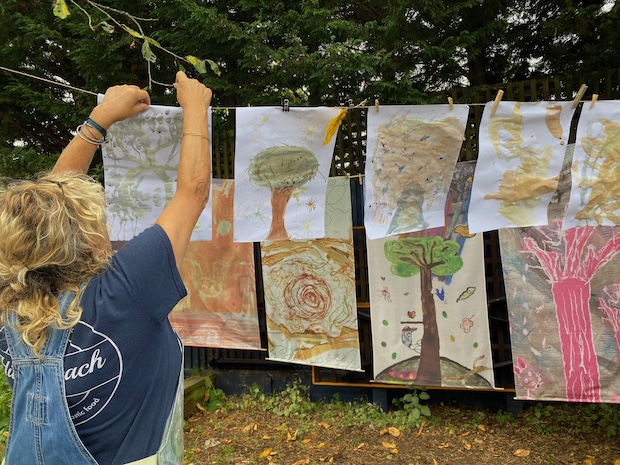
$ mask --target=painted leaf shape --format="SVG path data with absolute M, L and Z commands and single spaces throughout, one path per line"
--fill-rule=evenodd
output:
M 470 297 L 475 293 L 476 289 L 475 287 L 469 287 L 464 291 L 463 291 L 457 299 L 456 301 L 458 302 L 466 299 Z
M 323 144 L 324 145 L 328 144 L 336 133 L 337 133 L 338 129 L 342 123 L 342 122 L 346 117 L 348 113 L 348 109 L 342 109 L 337 116 L 332 119 L 329 123 L 326 130 L 326 134 L 324 139 Z
M 70 12 L 66 3 L 65 0 L 56 0 L 56 1 L 53 8 L 53 14 L 61 19 L 64 19 L 70 15 Z

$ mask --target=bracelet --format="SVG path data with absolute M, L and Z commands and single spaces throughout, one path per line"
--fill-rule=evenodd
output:
M 84 123 L 84 124 L 89 126 L 96 130 L 101 134 L 102 138 L 102 139 L 106 139 L 107 133 L 107 131 L 100 125 L 92 119 L 91 118 L 87 118 Z
M 78 126 L 76 131 L 78 136 L 87 142 L 91 144 L 99 146 L 99 147 L 108 142 L 105 138 L 99 139 L 92 137 L 92 132 L 91 135 L 85 133 L 84 130 L 85 124 L 82 124 Z
M 209 138 L 207 135 L 199 133 L 193 132 L 183 132 L 182 134 L 183 138 L 185 136 L 195 136 L 200 137 L 207 140 L 208 142 Z

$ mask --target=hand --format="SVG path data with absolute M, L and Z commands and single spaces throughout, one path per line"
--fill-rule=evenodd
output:
M 135 115 L 148 109 L 150 102 L 150 97 L 147 92 L 134 85 L 121 85 L 111 87 L 105 92 L 102 102 L 92 110 L 90 117 L 105 129 L 114 123 Z
M 182 71 L 178 71 L 176 77 L 176 81 L 173 85 L 177 91 L 177 99 L 184 111 L 191 110 L 198 110 L 205 113 L 211 102 L 212 92 L 209 88 L 195 79 L 191 79 Z

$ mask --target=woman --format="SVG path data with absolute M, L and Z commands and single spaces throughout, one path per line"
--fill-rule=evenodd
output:
M 170 310 L 187 294 L 179 273 L 192 230 L 208 199 L 211 173 L 207 113 L 212 94 L 209 88 L 179 72 L 175 84 L 178 102 L 183 109 L 183 134 L 176 192 L 154 225 L 126 244 L 118 253 L 112 254 L 105 221 L 105 201 L 102 187 L 85 175 L 97 147 L 104 143 L 108 126 L 146 110 L 151 102 L 147 93 L 135 86 L 117 86 L 109 89 L 61 155 L 52 171 L 35 180 L 10 183 L 0 190 L 0 316 L 3 326 L 0 332 L 0 356 L 13 392 L 11 419 L 6 457 L 6 465 L 32 464 L 182 464 L 182 346 L 167 319 Z

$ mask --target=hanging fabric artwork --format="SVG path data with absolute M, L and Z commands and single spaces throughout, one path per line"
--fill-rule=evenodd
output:
M 572 185 L 569 203 L 563 221 L 563 230 L 578 226 L 620 226 L 620 101 L 599 101 L 593 106 L 583 106 L 578 124 L 572 173 Z
M 494 102 L 487 102 L 479 128 L 479 153 L 472 191 L 468 223 L 471 232 L 481 232 L 503 228 L 518 227 L 548 224 L 547 207 L 556 189 L 569 135 L 571 121 L 574 113 L 571 102 L 507 102 L 499 103 L 493 115 Z
M 182 266 L 182 277 L 189 295 L 177 305 L 170 315 L 170 322 L 186 346 L 194 346 L 239 349 L 261 349 L 260 333 L 257 304 L 254 257 L 254 248 L 252 243 L 233 243 L 233 214 L 234 180 L 213 179 L 212 193 L 213 197 L 213 237 L 211 241 L 191 241 Z
M 444 226 L 444 205 L 452 176 L 462 145 L 469 109 L 467 105 L 454 105 L 452 110 L 448 105 L 382 106 L 379 112 L 368 110 L 368 148 L 365 169 L 365 229 L 368 238 L 375 239 L 386 236 Z
M 488 322 L 482 234 L 469 234 L 466 222 L 467 210 L 475 162 L 457 163 L 445 208 L 446 227 L 367 241 L 374 370 L 375 381 L 391 383 L 488 389 L 495 386 Z
M 129 240 L 154 223 L 170 200 L 175 192 L 181 142 L 183 110 L 178 107 L 151 105 L 147 111 L 112 125 L 108 131 L 110 142 L 102 146 L 106 198 L 108 203 L 108 223 L 111 228 L 111 241 L 125 241 Z M 192 240 L 211 240 L 211 202 L 209 201 L 196 226 L 192 235 Z
M 325 209 L 326 237 L 312 240 L 266 241 L 261 243 L 262 265 L 270 359 L 285 362 L 347 370 L 360 370 L 361 364 L 358 330 L 352 226 L 350 180 L 343 178 L 330 178 Z
M 571 145 L 568 150 L 558 192 L 549 208 L 550 225 L 546 226 L 499 230 L 499 234 L 510 327 L 512 355 L 517 399 L 551 400 L 577 402 L 620 402 L 620 228 L 605 226 L 584 226 L 563 230 L 561 220 L 570 188 Z
M 315 108 L 291 108 L 286 112 L 278 107 L 236 108 L 235 177 L 237 194 L 234 207 L 235 241 L 248 242 L 267 240 L 306 239 L 325 237 L 324 210 L 316 207 L 324 204 L 334 147 L 336 138 L 325 137 L 330 124 L 340 113 L 338 108 L 319 107 Z

